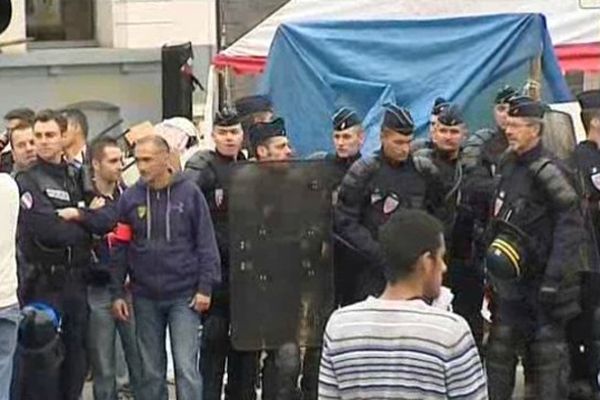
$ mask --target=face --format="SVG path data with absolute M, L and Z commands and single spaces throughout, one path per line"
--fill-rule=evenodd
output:
M 447 270 L 447 266 L 444 260 L 446 251 L 444 241 L 443 235 L 440 235 L 440 247 L 434 254 L 428 253 L 423 256 L 422 261 L 422 272 L 424 288 L 424 295 L 426 298 L 433 299 L 439 297 L 443 280 L 443 277 Z
M 244 137 L 242 128 L 240 124 L 226 127 L 219 126 L 215 126 L 213 132 L 213 137 L 217 150 L 221 155 L 234 158 L 238 155 L 241 150 L 243 139 Z
M 136 163 L 142 180 L 147 183 L 151 184 L 162 178 L 169 173 L 169 153 L 165 150 L 160 148 L 151 142 L 147 142 L 136 145 L 134 152 Z
M 433 136 L 435 129 L 437 123 L 438 117 L 437 115 L 431 115 L 430 118 L 430 123 L 429 127 L 430 135 Z
M 506 132 L 506 136 L 511 150 L 518 154 L 522 154 L 531 149 L 539 142 L 539 125 L 536 123 L 526 118 L 512 117 L 507 117 Z
M 74 144 L 77 136 L 81 134 L 81 130 L 78 124 L 69 121 L 67 125 L 67 129 L 66 130 L 63 134 L 63 144 L 64 148 L 67 148 Z
M 260 161 L 284 161 L 292 159 L 293 152 L 292 148 L 291 148 L 287 137 L 278 136 L 269 139 L 265 144 L 257 147 L 257 156 Z
M 405 161 L 410 154 L 410 144 L 414 135 L 404 135 L 384 127 L 381 136 L 381 141 L 384 154 L 387 158 L 393 161 L 400 162 Z
M 12 140 L 12 153 L 16 166 L 20 169 L 26 169 L 34 163 L 36 159 L 36 151 L 34 135 L 32 128 L 27 128 L 23 129 L 19 129 L 13 130 L 11 134 Z
M 435 127 L 432 139 L 436 147 L 437 148 L 442 151 L 451 153 L 458 152 L 461 143 L 464 136 L 464 126 L 450 126 L 444 125 L 438 122 Z
M 94 176 L 99 177 L 105 181 L 111 183 L 117 183 L 120 181 L 123 164 L 122 157 L 122 152 L 119 147 L 111 146 L 104 147 L 104 150 L 101 159 L 97 160 L 96 159 L 92 160 L 93 170 L 94 168 Z
M 358 154 L 364 141 L 364 134 L 362 129 L 355 129 L 351 128 L 343 131 L 334 131 L 333 136 L 333 141 L 337 156 L 342 159 L 354 157 Z
M 63 152 L 63 144 L 62 135 L 59 126 L 56 121 L 50 120 L 45 122 L 37 121 L 34 125 L 34 138 L 37 155 L 42 159 L 48 162 L 59 163 Z
M 507 120 L 509 107 L 508 103 L 503 103 L 499 104 L 496 104 L 494 108 L 494 116 L 497 126 L 504 130 L 506 129 Z

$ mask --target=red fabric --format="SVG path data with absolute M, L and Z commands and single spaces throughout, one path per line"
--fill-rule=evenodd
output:
M 112 232 L 108 233 L 108 240 L 109 248 L 112 248 L 114 244 L 119 242 L 124 243 L 130 243 L 133 237 L 133 234 L 131 226 L 123 223 L 117 223 L 117 225 Z
M 596 72 L 600 71 L 600 42 L 596 43 L 565 45 L 556 46 L 555 51 L 562 69 L 564 71 L 578 70 L 588 72 Z
M 217 54 L 213 59 L 213 64 L 217 68 L 222 69 L 230 66 L 236 74 L 258 74 L 263 73 L 267 58 L 260 56 L 239 56 L 231 57 L 221 54 Z
M 567 71 L 578 70 L 588 72 L 596 72 L 600 71 L 600 42 L 596 43 L 564 45 L 556 46 L 555 51 L 561 67 L 563 71 Z M 234 56 L 232 57 L 221 54 L 217 54 L 213 59 L 213 63 L 217 68 L 222 69 L 228 67 L 232 68 L 236 74 L 259 74 L 263 72 L 268 58 L 260 56 Z

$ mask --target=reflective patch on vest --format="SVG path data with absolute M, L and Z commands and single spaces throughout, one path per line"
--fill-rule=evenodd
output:
M 140 219 L 144 219 L 146 217 L 147 211 L 147 207 L 145 206 L 138 206 L 136 210 L 138 218 Z
M 224 193 L 223 189 L 219 188 L 216 188 L 214 192 L 214 200 L 217 207 L 219 208 L 223 205 L 224 197 Z
M 505 192 L 503 191 L 501 191 L 495 201 L 494 206 L 494 211 L 493 215 L 496 216 L 498 215 L 502 207 L 504 202 Z
M 70 194 L 66 191 L 54 189 L 46 189 L 45 192 L 46 194 L 49 198 L 67 202 L 70 202 L 71 200 Z
M 398 208 L 399 204 L 399 200 L 396 194 L 392 193 L 386 197 L 383 206 L 383 210 L 384 214 L 388 215 L 394 212 Z
M 332 205 L 335 206 L 337 205 L 338 201 L 340 187 L 339 186 L 333 190 L 331 195 L 332 199 Z
M 600 172 L 598 172 L 590 176 L 592 183 L 597 190 L 600 190 Z
M 21 207 L 24 209 L 31 209 L 33 206 L 33 197 L 30 192 L 26 192 L 21 196 L 20 201 Z
M 371 195 L 371 204 L 377 203 L 378 202 L 382 200 L 382 196 L 380 192 L 376 189 Z

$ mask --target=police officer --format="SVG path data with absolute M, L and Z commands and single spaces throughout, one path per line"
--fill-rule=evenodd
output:
M 451 287 L 454 294 L 453 310 L 463 316 L 469 323 L 477 342 L 481 343 L 483 332 L 483 323 L 480 311 L 483 295 L 483 273 L 474 259 L 472 250 L 473 236 L 473 216 L 469 206 L 462 195 L 464 180 L 461 146 L 467 135 L 467 127 L 460 107 L 454 104 L 446 103 L 438 114 L 431 136 L 434 148 L 418 150 L 415 155 L 429 158 L 436 166 L 440 172 L 445 191 L 444 204 L 437 215 L 445 226 L 445 233 L 448 264 L 447 285 Z
M 361 157 L 361 149 L 365 139 L 365 136 L 361 121 L 356 111 L 346 107 L 342 107 L 334 113 L 332 118 L 333 128 L 333 141 L 335 152 L 329 153 L 325 156 L 325 160 L 329 160 L 336 166 L 336 180 L 340 184 L 347 171 L 353 163 Z
M 291 342 L 281 345 L 277 350 L 268 350 L 264 363 L 262 377 L 263 400 L 297 400 L 300 395 L 297 385 L 300 372 L 300 349 L 297 343 Z M 285 122 L 281 117 L 270 122 L 256 123 L 249 128 L 249 137 L 253 152 L 256 156 L 258 162 L 285 161 L 291 160 L 293 153 L 285 128 Z M 273 164 L 274 169 L 284 167 L 284 164 Z M 280 202 L 285 203 L 283 195 Z
M 222 265 L 222 284 L 213 292 L 213 300 L 204 324 L 201 368 L 203 379 L 203 398 L 207 400 L 220 400 L 226 358 L 228 369 L 228 380 L 225 392 L 228 399 L 252 400 L 256 398 L 255 390 L 256 378 L 257 354 L 253 352 L 240 352 L 231 348 L 229 333 L 230 325 L 229 298 L 229 245 L 227 208 L 230 167 L 235 162 L 245 160 L 245 156 L 241 151 L 244 135 L 239 116 L 234 108 L 225 108 L 216 115 L 212 134 L 216 147 L 214 151 L 200 151 L 191 157 L 185 167 L 185 174 L 197 184 L 204 194 L 210 209 L 220 253 Z
M 235 101 L 234 106 L 238 113 L 244 134 L 244 140 L 242 148 L 249 152 L 253 157 L 252 146 L 248 133 L 251 126 L 257 123 L 267 123 L 272 121 L 274 117 L 273 109 L 273 105 L 269 97 L 262 95 L 251 95 L 240 98 Z
M 416 139 L 411 142 L 411 150 L 414 152 L 423 149 L 434 149 L 434 143 L 432 139 L 437 121 L 440 114 L 449 104 L 449 103 L 445 98 L 441 97 L 437 97 L 434 102 L 430 115 L 429 128 L 429 136 L 425 138 Z
M 59 114 L 49 109 L 36 114 L 34 125 L 35 142 L 38 155 L 37 164 L 15 176 L 21 193 L 20 237 L 19 244 L 23 251 L 27 264 L 34 267 L 25 279 L 23 299 L 26 304 L 35 301 L 46 303 L 57 309 L 62 316 L 62 340 L 65 350 L 65 357 L 61 367 L 60 382 L 60 393 L 47 392 L 36 382 L 32 382 L 27 370 L 21 371 L 21 388 L 28 391 L 31 399 L 54 399 L 77 400 L 81 393 L 87 371 L 85 336 L 87 320 L 86 286 L 84 278 L 84 268 L 90 265 L 91 236 L 83 220 L 81 224 L 63 221 L 58 214 L 63 207 L 85 207 L 81 177 L 78 171 L 63 160 L 63 134 L 66 129 L 66 120 Z M 36 387 L 42 388 L 36 393 Z
M 335 230 L 337 235 L 355 250 L 356 257 L 362 258 L 361 263 L 368 266 L 362 268 L 357 280 L 355 300 L 360 300 L 369 295 L 377 295 L 384 288 L 383 259 L 377 241 L 377 230 L 398 210 L 404 208 L 416 208 L 434 212 L 442 203 L 443 189 L 439 180 L 439 172 L 433 163 L 426 158 L 411 156 L 410 143 L 413 137 L 414 123 L 409 111 L 394 104 L 387 104 L 385 108 L 383 123 L 380 137 L 382 145 L 381 150 L 371 157 L 361 159 L 354 163 L 343 180 L 339 192 L 335 213 Z
M 597 294 L 597 289 L 600 284 L 600 272 L 599 268 L 600 256 L 600 90 L 593 90 L 581 93 L 577 96 L 582 109 L 581 116 L 583 124 L 586 130 L 587 139 L 577 145 L 573 157 L 573 163 L 576 170 L 584 207 L 586 222 L 586 227 L 589 234 L 591 270 L 583 274 L 582 291 L 582 303 L 583 313 L 569 325 L 569 344 L 571 352 L 571 372 L 570 399 L 591 399 L 600 397 L 600 384 L 597 378 L 600 368 L 600 298 Z
M 568 395 L 568 352 L 565 340 L 565 324 L 580 312 L 578 274 L 581 267 L 580 246 L 584 238 L 583 223 L 577 195 L 561 165 L 546 151 L 541 143 L 543 125 L 542 118 L 547 106 L 522 95 L 510 100 L 506 128 L 509 151 L 500 164 L 500 181 L 496 187 L 493 214 L 489 229 L 490 237 L 486 260 L 487 272 L 493 288 L 493 301 L 492 324 L 486 358 L 490 399 L 511 399 L 514 384 L 515 370 L 519 355 L 523 358 L 526 381 L 526 398 L 545 399 L 566 399 Z

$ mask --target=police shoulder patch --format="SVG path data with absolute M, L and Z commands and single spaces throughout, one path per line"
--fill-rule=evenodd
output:
M 33 206 L 33 197 L 31 193 L 29 192 L 24 192 L 21 196 L 20 201 L 21 207 L 24 209 L 31 209 Z

